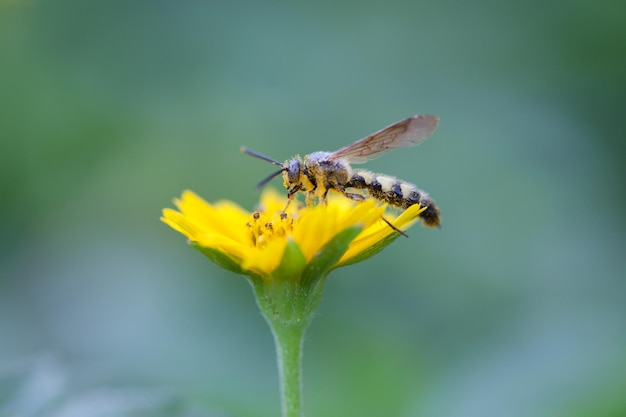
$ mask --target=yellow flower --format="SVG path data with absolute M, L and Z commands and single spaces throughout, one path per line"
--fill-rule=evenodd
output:
M 178 211 L 167 208 L 163 210 L 162 221 L 188 238 L 189 242 L 219 265 L 239 273 L 260 276 L 265 280 L 270 279 L 286 267 L 291 275 L 299 275 L 307 264 L 326 250 L 326 254 L 336 250 L 326 272 L 338 267 L 360 261 L 376 253 L 400 235 L 383 220 L 383 216 L 399 230 L 406 230 L 417 220 L 417 216 L 425 209 L 415 205 L 404 211 L 398 217 L 385 212 L 386 206 L 369 199 L 362 202 L 355 202 L 340 195 L 329 195 L 326 204 L 304 207 L 294 200 L 284 212 L 288 199 L 271 190 L 266 190 L 262 195 L 258 211 L 251 213 L 228 201 L 220 201 L 211 205 L 189 190 L 182 193 L 182 197 L 174 201 Z

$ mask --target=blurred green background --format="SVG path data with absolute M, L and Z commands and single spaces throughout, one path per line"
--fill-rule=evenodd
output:
M 402 2 L 158 1 L 0 1 L 0 417 L 209 416 L 267 417 L 280 415 L 273 341 L 244 278 L 220 270 L 186 245 L 183 237 L 159 222 L 160 210 L 188 187 L 212 202 L 225 197 L 251 209 L 258 197 L 253 187 L 274 168 L 238 152 L 242 144 L 280 160 L 318 150 L 333 150 L 415 112 L 441 116 L 439 130 L 420 148 L 390 153 L 366 166 L 411 181 L 432 194 L 443 212 L 443 230 L 416 228 L 374 259 L 333 273 L 305 346 L 305 408 L 308 416 L 491 417 L 626 416 L 626 257 L 624 117 L 626 106 L 626 5 L 616 1 L 408 1 Z

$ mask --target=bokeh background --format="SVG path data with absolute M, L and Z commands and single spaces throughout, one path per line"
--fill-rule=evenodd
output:
M 418 228 L 373 259 L 332 273 L 305 346 L 305 408 L 308 416 L 615 417 L 626 415 L 626 287 L 624 117 L 626 106 L 626 5 L 617 1 L 317 1 L 163 1 L 3 0 L 0 11 L 0 417 L 216 416 L 267 417 L 280 415 L 273 341 L 244 278 L 220 270 L 186 245 L 183 237 L 159 222 L 160 210 L 188 187 L 211 201 L 227 198 L 251 209 L 258 197 L 254 185 L 275 168 L 238 152 L 242 144 L 281 160 L 299 153 L 335 149 L 413 113 L 431 113 L 442 117 L 438 131 L 420 148 L 394 152 L 368 164 L 368 168 L 412 181 L 431 193 L 443 210 L 442 230 Z

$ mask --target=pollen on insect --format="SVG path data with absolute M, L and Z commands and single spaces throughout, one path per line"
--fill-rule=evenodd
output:
M 335 192 L 355 201 L 364 201 L 369 197 L 403 211 L 416 204 L 429 210 L 419 213 L 424 225 L 429 227 L 438 226 L 440 222 L 439 209 L 427 193 L 412 184 L 388 175 L 373 173 L 363 169 L 352 168 L 351 164 L 360 164 L 377 157 L 393 149 L 403 148 L 418 145 L 426 140 L 435 130 L 440 119 L 436 116 L 423 114 L 409 117 L 399 121 L 333 152 L 317 151 L 301 157 L 297 155 L 283 163 L 244 147 L 240 150 L 247 154 L 280 167 L 278 171 L 274 172 L 259 183 L 258 187 L 262 187 L 275 177 L 282 174 L 284 186 L 287 192 L 288 201 L 285 211 L 300 192 L 304 194 L 306 207 L 328 203 L 327 198 L 329 192 Z

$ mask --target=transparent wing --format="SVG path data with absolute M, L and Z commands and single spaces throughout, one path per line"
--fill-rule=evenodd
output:
M 436 128 L 439 121 L 438 117 L 430 115 L 416 115 L 397 122 L 373 134 L 355 142 L 332 153 L 328 158 L 332 160 L 339 159 L 345 159 L 350 163 L 359 164 L 375 158 L 388 151 L 397 148 L 414 146 L 423 142 Z

